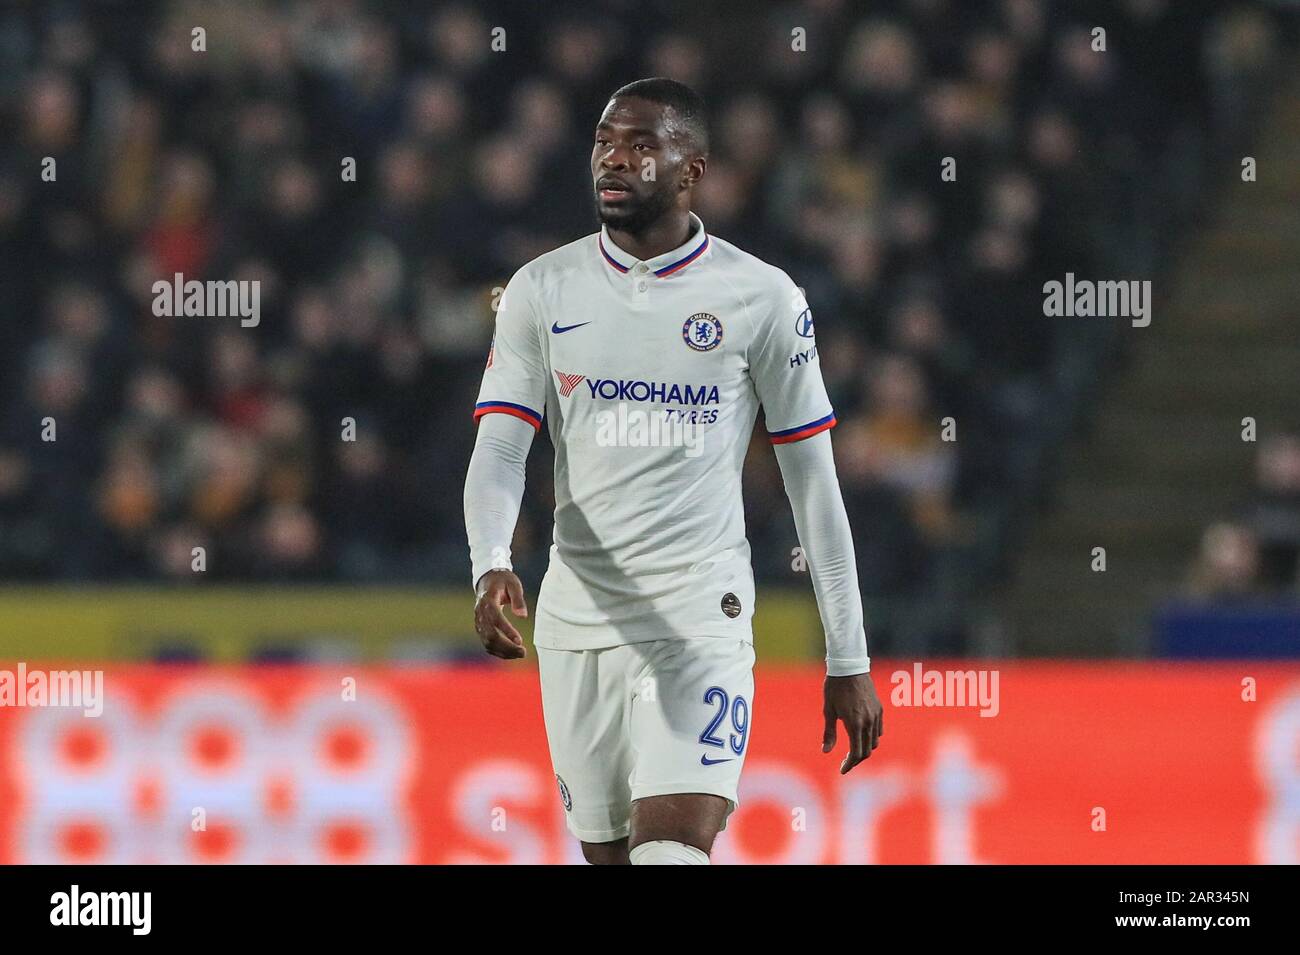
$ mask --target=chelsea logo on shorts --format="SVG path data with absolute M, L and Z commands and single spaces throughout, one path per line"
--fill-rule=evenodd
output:
M 572 802 L 571 795 L 567 786 L 560 775 L 556 773 L 556 778 L 563 805 L 566 811 L 571 811 L 572 807 Z
M 710 351 L 722 343 L 723 335 L 723 329 L 722 324 L 718 318 L 710 314 L 701 312 L 690 316 L 683 325 L 682 336 L 685 343 L 694 350 L 702 352 Z
M 723 613 L 730 618 L 736 618 L 741 612 L 741 603 L 734 593 L 728 592 L 722 597 L 720 605 Z

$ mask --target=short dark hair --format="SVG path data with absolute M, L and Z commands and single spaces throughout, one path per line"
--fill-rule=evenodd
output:
M 693 145 L 702 155 L 709 152 L 709 123 L 707 106 L 702 96 L 689 86 L 668 78 L 656 77 L 642 79 L 629 83 L 615 91 L 610 98 L 637 97 L 671 108 L 682 122 Z

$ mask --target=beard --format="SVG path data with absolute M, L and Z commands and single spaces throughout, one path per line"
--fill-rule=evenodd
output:
M 632 235 L 640 235 L 660 220 L 673 205 L 673 196 L 668 189 L 659 189 L 643 198 L 630 198 L 617 208 L 601 208 L 598 196 L 594 195 L 597 215 L 601 222 L 610 228 L 626 232 Z

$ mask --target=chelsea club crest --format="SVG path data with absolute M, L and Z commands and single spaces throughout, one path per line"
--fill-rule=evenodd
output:
M 694 350 L 702 352 L 710 351 L 720 345 L 723 338 L 723 328 L 719 319 L 711 314 L 701 312 L 690 316 L 683 325 L 682 336 L 685 343 Z

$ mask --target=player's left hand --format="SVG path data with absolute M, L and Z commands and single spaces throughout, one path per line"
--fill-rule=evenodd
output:
M 843 723 L 850 746 L 850 751 L 840 766 L 840 773 L 845 774 L 871 755 L 883 733 L 882 725 L 883 709 L 877 696 L 869 673 L 843 677 L 827 677 L 824 684 L 824 716 L 823 753 L 831 752 L 835 745 L 837 736 L 836 721 Z

